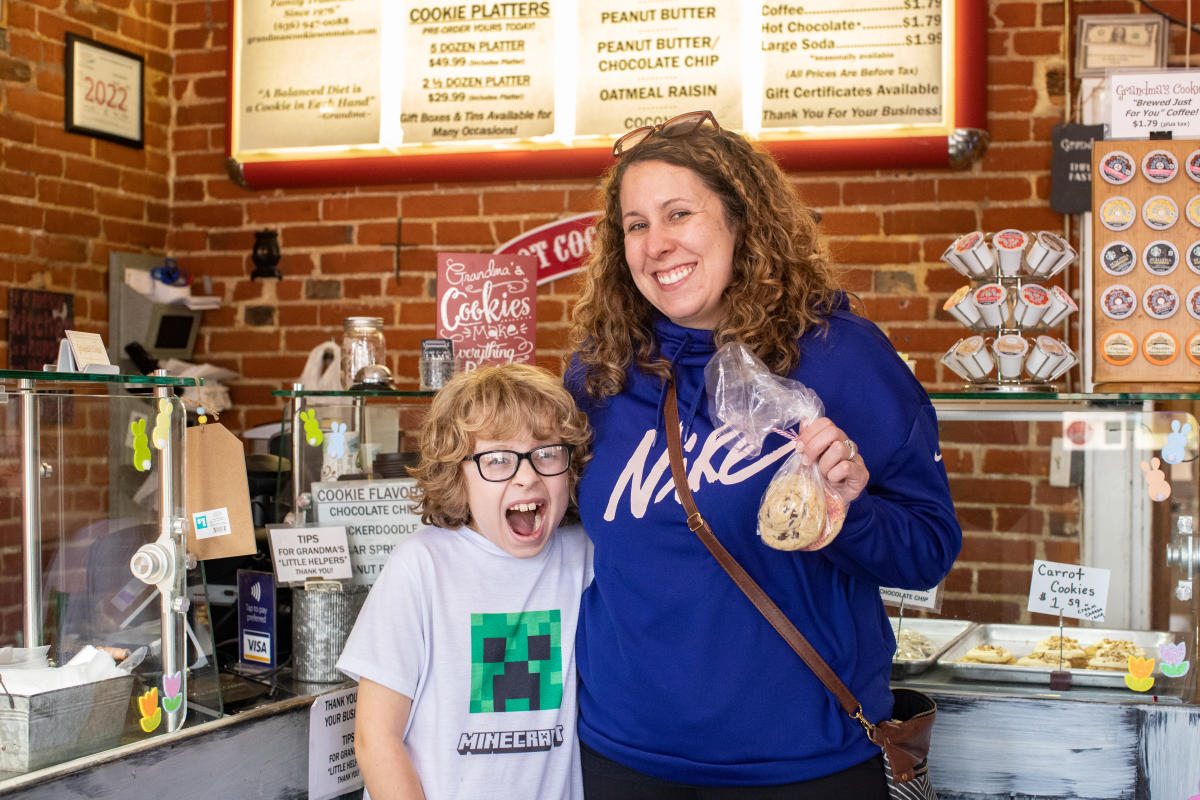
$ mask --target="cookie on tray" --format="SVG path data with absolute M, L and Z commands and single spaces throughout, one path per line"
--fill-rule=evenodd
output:
M 974 647 L 959 659 L 959 663 L 974 663 L 998 665 L 1016 664 L 1016 659 L 1012 653 L 1002 646 L 987 644 L 982 644 Z

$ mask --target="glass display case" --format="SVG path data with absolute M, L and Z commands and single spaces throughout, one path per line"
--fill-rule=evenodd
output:
M 941 451 L 964 536 L 962 553 L 938 592 L 893 596 L 888 611 L 902 644 L 893 663 L 893 680 L 936 691 L 1139 702 L 1196 702 L 1197 603 L 1200 542 L 1196 542 L 1198 501 L 1196 394 L 1079 394 L 982 392 L 933 395 L 939 421 Z
M 184 492 L 184 435 L 186 415 L 175 388 L 199 385 L 199 379 L 0 370 L 0 530 L 3 564 L 0 593 L 0 701 L 0 780 L 120 745 L 166 734 L 223 713 L 201 570 L 187 564 Z
M 415 465 L 417 458 L 416 434 L 435 393 L 430 391 L 403 391 L 383 389 L 328 391 L 295 389 L 272 392 L 274 396 L 286 398 L 282 428 L 291 445 L 290 473 L 281 477 L 290 484 L 277 492 L 277 497 L 290 505 L 277 510 L 276 517 L 297 525 L 319 521 L 312 486 L 323 483 L 392 478 L 407 478 L 406 467 Z

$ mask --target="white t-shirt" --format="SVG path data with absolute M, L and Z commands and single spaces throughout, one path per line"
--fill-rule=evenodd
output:
M 592 577 L 591 545 L 580 525 L 558 528 L 542 552 L 531 558 L 513 558 L 474 530 L 426 527 L 397 546 L 371 590 L 336 667 L 356 680 L 364 677 L 413 699 L 404 739 L 428 800 L 538 798 L 542 800 L 583 800 L 576 723 L 577 716 L 575 638 L 580 594 Z

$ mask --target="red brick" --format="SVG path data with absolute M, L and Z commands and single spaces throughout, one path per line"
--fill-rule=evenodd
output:
M 480 196 L 476 193 L 434 194 L 410 195 L 404 197 L 401 202 L 401 216 L 406 218 L 433 217 L 439 218 L 446 217 L 477 216 L 480 211 Z
M 316 222 L 319 218 L 319 202 L 311 199 L 290 199 L 278 200 L 271 202 L 255 201 L 246 204 L 247 223 L 258 225 L 281 222 Z
M 366 219 L 384 217 L 396 218 L 399 204 L 395 196 L 364 196 L 334 197 L 324 199 L 321 203 L 321 219 L 332 220 Z
M 1012 37 L 1012 44 L 1014 53 L 1022 55 L 1053 56 L 1060 54 L 1062 49 L 1062 34 L 1057 30 L 1050 30 L 1040 29 L 1032 31 L 1019 31 L 1014 33 Z

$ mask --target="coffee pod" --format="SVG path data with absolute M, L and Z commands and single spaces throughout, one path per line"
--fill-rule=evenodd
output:
M 1185 215 L 1190 223 L 1196 227 L 1200 227 L 1200 195 L 1195 195 L 1186 202 L 1185 207 Z
M 1065 357 L 1055 366 L 1048 379 L 1050 381 L 1056 380 L 1078 363 L 1078 358 L 1066 343 L 1060 340 L 1056 340 L 1066 353 Z
M 1142 343 L 1142 352 L 1147 361 L 1156 366 L 1165 366 L 1173 362 L 1177 356 L 1179 351 L 1178 340 L 1170 332 L 1163 330 L 1155 330 L 1147 334 Z
M 1186 296 L 1185 303 L 1185 308 L 1191 317 L 1200 321 L 1200 284 L 1189 290 Z
M 1197 332 L 1189 338 L 1185 348 L 1188 358 L 1194 363 L 1200 366 L 1200 332 Z
M 1136 167 L 1133 158 L 1124 151 L 1115 150 L 1104 154 L 1099 162 L 1098 169 L 1101 178 L 1111 185 L 1122 185 L 1128 183 L 1134 176 Z
M 1004 276 L 1014 276 L 1019 273 L 1024 252 L 1029 240 L 1024 232 L 1014 229 L 1006 229 L 993 234 L 992 245 L 996 252 L 999 263 L 999 273 Z
M 1193 181 L 1200 182 L 1200 149 L 1192 151 L 1183 162 L 1185 172 Z
M 1105 335 L 1101 342 L 1100 351 L 1102 358 L 1112 366 L 1123 366 L 1132 362 L 1138 353 L 1138 345 L 1135 339 L 1126 331 L 1116 330 Z
M 1142 263 L 1146 270 L 1153 276 L 1160 277 L 1168 275 L 1175 271 L 1180 261 L 1178 249 L 1172 242 L 1165 240 L 1154 240 L 1145 247 L 1142 254 Z
M 1003 327 L 1008 315 L 1007 298 L 1007 289 L 999 283 L 988 283 L 977 288 L 972 297 L 980 315 L 980 322 L 986 327 Z
M 1000 379 L 1014 379 L 1019 378 L 1029 349 L 1028 341 L 1022 336 L 1015 334 L 1004 334 L 995 339 L 992 346 Z
M 952 242 L 946 249 L 942 255 L 941 260 L 961 274 L 969 278 L 973 276 L 955 250 L 956 242 Z
M 1121 231 L 1128 229 L 1134 224 L 1136 217 L 1136 211 L 1135 207 L 1129 198 L 1121 196 L 1112 196 L 1101 205 L 1099 215 L 1102 225 L 1110 230 Z
M 994 257 L 982 232 L 974 231 L 963 235 L 957 240 L 954 246 L 954 250 L 972 277 L 987 277 L 993 274 Z
M 1149 182 L 1159 184 L 1166 183 L 1174 178 L 1178 172 L 1179 166 L 1176 156 L 1167 150 L 1159 149 L 1150 151 L 1142 160 L 1142 173 Z
M 1109 319 L 1120 320 L 1130 317 L 1137 309 L 1137 297 L 1129 287 L 1121 284 L 1113 284 L 1103 291 L 1100 298 L 1100 309 Z
M 1078 311 L 1078 306 L 1071 296 L 1060 286 L 1052 286 L 1049 290 L 1049 306 L 1040 323 L 1047 327 L 1056 325 L 1070 314 Z
M 1019 290 L 1014 304 L 1013 317 L 1015 324 L 1023 328 L 1030 328 L 1039 324 L 1043 319 L 1050 305 L 1050 293 L 1041 286 L 1034 284 L 1026 284 Z
M 976 335 L 964 339 L 957 344 L 954 352 L 967 373 L 969 378 L 973 380 L 980 380 L 986 377 L 992 370 L 994 366 L 994 361 L 982 336 Z
M 1200 274 L 1200 241 L 1196 241 L 1189 246 L 1185 254 L 1184 261 L 1188 267 L 1193 273 Z
M 944 303 L 943 309 L 965 326 L 972 327 L 980 320 L 980 313 L 972 298 L 972 293 L 970 285 L 964 285 L 954 292 Z
M 1170 286 L 1166 284 L 1155 284 L 1146 290 L 1142 298 L 1142 306 L 1145 313 L 1157 320 L 1167 319 L 1173 316 L 1179 308 L 1180 303 L 1178 293 Z
M 1049 231 L 1039 231 L 1034 237 L 1026 254 L 1027 267 L 1030 274 L 1043 276 L 1049 273 L 1066 253 L 1064 242 L 1061 238 Z
M 1108 274 L 1117 277 L 1124 276 L 1133 270 L 1137 264 L 1137 260 L 1135 252 L 1131 245 L 1123 241 L 1114 241 L 1105 245 L 1101 251 L 1098 265 Z
M 1160 231 L 1168 229 L 1176 223 L 1179 215 L 1179 209 L 1174 199 L 1166 195 L 1151 196 L 1143 205 L 1142 212 L 1142 220 L 1151 230 Z
M 957 349 L 963 340 L 960 340 L 950 347 L 942 357 L 940 361 L 960 377 L 966 380 L 970 380 L 970 375 L 957 354 Z
M 1063 249 L 1056 262 L 1048 267 L 1045 273 L 1045 277 L 1052 277 L 1068 267 L 1077 258 L 1077 253 L 1068 241 L 1059 235 L 1052 232 L 1046 232 L 1048 236 L 1056 240 L 1060 244 Z
M 1039 380 L 1047 380 L 1057 367 L 1067 356 L 1067 349 L 1060 341 L 1050 336 L 1043 335 L 1036 338 L 1025 361 L 1025 370 L 1032 377 Z

